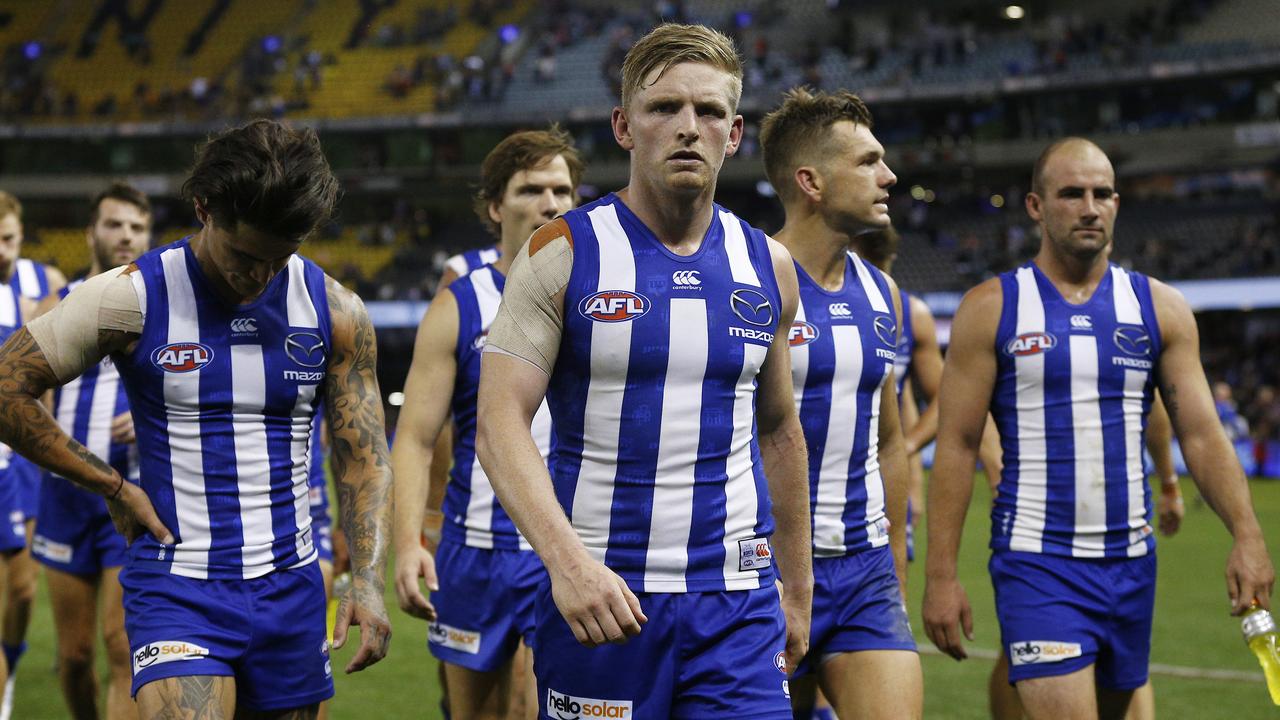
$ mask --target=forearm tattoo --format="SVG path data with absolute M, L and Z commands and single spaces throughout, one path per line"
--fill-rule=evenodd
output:
M 34 462 L 97 493 L 108 494 L 115 488 L 112 469 L 106 463 L 65 433 L 40 399 L 47 390 L 60 384 L 43 353 L 28 330 L 23 326 L 0 349 L 0 440 Z
M 342 525 L 348 539 L 353 572 L 366 582 L 362 590 L 376 593 L 380 600 L 384 585 L 385 564 L 391 524 L 392 478 L 384 427 L 384 419 L 376 373 L 377 355 L 375 333 L 363 304 L 343 288 L 329 280 L 328 295 L 331 315 L 334 319 L 334 340 L 325 387 L 325 404 L 332 439 L 331 460 L 336 480 Z

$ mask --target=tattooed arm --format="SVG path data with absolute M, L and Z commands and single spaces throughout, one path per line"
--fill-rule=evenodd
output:
M 1252 504 L 1248 484 L 1238 459 L 1218 420 L 1211 393 L 1200 360 L 1199 337 L 1195 319 L 1186 301 L 1178 291 L 1152 279 L 1151 290 L 1163 346 L 1156 363 L 1160 393 L 1192 476 L 1205 500 L 1221 518 L 1234 540 L 1226 570 L 1228 593 L 1234 614 L 1241 614 L 1255 600 L 1268 609 L 1275 574 Z
M 324 387 L 326 412 L 330 433 L 331 462 L 337 486 L 342 523 L 350 551 L 353 582 L 351 590 L 341 601 L 333 637 L 335 648 L 345 644 L 349 625 L 354 622 L 361 627 L 361 646 L 346 668 L 347 673 L 358 671 L 381 660 L 387 652 L 391 631 L 383 600 L 387 549 L 391 533 L 392 479 L 380 393 L 376 373 L 376 342 L 373 327 L 363 303 L 357 296 L 326 275 L 326 288 L 332 321 L 332 350 Z
M 100 276 L 85 284 L 86 291 L 80 291 L 17 331 L 0 349 L 0 441 L 44 468 L 106 498 L 115 526 L 131 542 L 147 530 L 166 545 L 173 542 L 172 536 L 161 523 L 145 493 L 137 486 L 126 482 L 109 465 L 65 433 L 40 399 L 51 389 L 75 377 L 108 354 L 123 350 L 137 340 L 138 334 L 84 325 L 83 317 L 97 318 L 99 291 L 114 278 Z M 87 333 L 58 332 L 76 326 L 87 329 Z

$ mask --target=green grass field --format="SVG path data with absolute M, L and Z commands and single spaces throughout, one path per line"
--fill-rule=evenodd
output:
M 1189 511 L 1180 535 L 1159 541 L 1160 570 L 1154 634 L 1153 662 L 1167 665 L 1255 672 L 1259 669 L 1240 638 L 1238 620 L 1230 618 L 1222 576 L 1230 538 L 1210 510 L 1191 501 L 1195 491 L 1189 481 L 1184 483 Z M 376 717 L 381 719 L 438 717 L 439 692 L 435 663 L 425 649 L 426 625 L 397 611 L 392 591 L 387 597 L 395 634 L 389 656 L 377 666 L 353 676 L 339 675 L 331 716 L 337 720 Z M 1153 674 L 1158 711 L 1162 718 L 1205 720 L 1245 720 L 1280 717 L 1280 709 L 1271 705 L 1259 672 L 1255 682 L 1191 679 Z M 964 720 L 986 718 L 985 688 L 992 661 L 976 658 L 960 663 L 933 654 L 923 657 L 927 718 Z M 30 649 L 19 668 L 14 720 L 67 718 L 53 670 L 54 650 L 52 621 L 43 586 L 29 636 Z M 969 517 L 961 558 L 961 574 L 974 608 L 976 637 L 972 647 L 994 651 L 999 643 L 986 568 L 988 527 L 986 490 L 979 488 Z M 1254 482 L 1255 504 L 1273 552 L 1280 548 L 1280 482 Z M 918 562 L 912 567 L 910 607 L 922 646 L 930 645 L 920 632 L 919 607 L 923 569 Z M 350 648 L 334 653 L 334 668 L 338 673 L 350 655 Z

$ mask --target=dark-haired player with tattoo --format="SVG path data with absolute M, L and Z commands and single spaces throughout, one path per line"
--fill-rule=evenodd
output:
M 131 543 L 121 580 L 140 718 L 312 718 L 333 689 L 324 624 L 324 592 L 311 531 L 307 489 L 309 428 L 322 397 L 330 432 L 332 461 L 352 557 L 353 587 L 338 612 L 335 645 L 343 645 L 352 622 L 361 626 L 361 647 L 345 669 L 357 671 L 385 657 L 391 631 L 382 602 L 392 483 L 375 369 L 376 351 L 373 328 L 360 300 L 296 253 L 301 243 L 329 216 L 339 189 L 314 133 L 263 120 L 223 132 L 204 145 L 183 191 L 204 228 L 191 237 L 144 254 L 136 262 L 91 278 L 0 348 L 0 438 L 48 469 L 106 497 L 114 523 Z M 64 433 L 38 399 L 48 389 L 76 376 L 109 354 L 120 372 L 133 412 L 141 465 L 141 485 L 137 487 Z

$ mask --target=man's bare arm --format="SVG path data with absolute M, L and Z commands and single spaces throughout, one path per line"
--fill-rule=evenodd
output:
M 1002 304 L 999 280 L 991 280 L 970 291 L 960 305 L 953 326 L 950 349 L 939 392 L 940 422 L 934 466 L 928 491 L 928 543 L 923 617 L 928 635 L 939 649 L 957 659 L 967 658 L 960 632 L 972 639 L 972 616 L 965 593 L 956 576 L 956 566 L 965 517 L 971 497 L 975 464 L 996 373 L 994 339 Z
M 434 453 L 438 437 L 448 415 L 457 369 L 455 354 L 459 323 L 456 299 L 451 291 L 443 291 L 436 296 L 419 326 L 412 362 L 404 387 L 405 401 L 402 406 L 397 425 L 396 442 L 391 455 L 395 479 L 395 504 L 396 590 L 401 609 L 410 614 L 425 619 L 432 619 L 435 611 L 419 589 L 418 578 L 422 576 L 431 590 L 436 589 L 434 562 L 431 555 L 420 543 L 424 514 L 427 508 L 431 473 L 435 469 Z
M 906 596 L 907 561 L 906 542 L 907 527 L 906 514 L 911 482 L 897 395 L 895 377 L 889 373 L 881 385 L 878 434 L 878 452 L 885 497 L 885 512 L 889 523 L 890 545 L 894 560 L 895 569 L 904 601 Z M 908 310 L 900 305 L 901 296 L 893 280 L 886 276 L 897 317 L 901 318 L 903 312 Z M 901 322 L 897 327 L 900 334 Z
M 905 447 L 908 454 L 916 454 L 931 442 L 937 434 L 938 414 L 938 403 L 937 398 L 943 370 L 943 359 L 937 337 L 936 322 L 931 312 L 922 300 L 912 297 L 908 307 L 903 308 L 904 313 L 910 313 L 915 343 L 911 358 L 911 376 L 918 385 L 922 395 L 927 404 L 917 420 L 909 427 L 903 425 Z M 900 298 L 900 292 L 895 297 Z
M 385 434 L 384 418 L 376 373 L 377 353 L 374 329 L 364 306 L 359 298 L 326 275 L 326 289 L 332 322 L 332 350 L 324 383 L 326 417 L 330 432 L 331 463 L 339 498 L 342 527 L 348 541 L 353 582 L 351 591 L 342 599 L 334 632 L 335 648 L 345 644 L 349 624 L 355 622 L 361 626 L 361 646 L 346 668 L 347 673 L 358 671 L 384 658 L 392 634 L 383 602 L 385 568 L 391 523 L 393 481 Z
M 1152 459 L 1155 471 L 1155 488 L 1159 493 L 1156 508 L 1158 527 L 1162 535 L 1170 536 L 1178 533 L 1185 510 L 1173 458 L 1172 447 L 1173 430 L 1171 422 L 1160 396 L 1157 391 L 1147 422 L 1146 437 L 1146 448 Z
M 1247 482 L 1234 450 L 1217 417 L 1210 390 L 1200 362 L 1198 329 L 1190 308 L 1179 292 L 1153 279 L 1151 289 L 1163 344 L 1157 367 L 1161 395 L 1188 466 L 1201 494 L 1222 520 L 1235 541 L 1227 565 L 1228 592 L 1234 614 L 1243 613 L 1255 599 L 1265 607 L 1269 607 L 1274 578 L 1274 571 L 1253 507 Z

